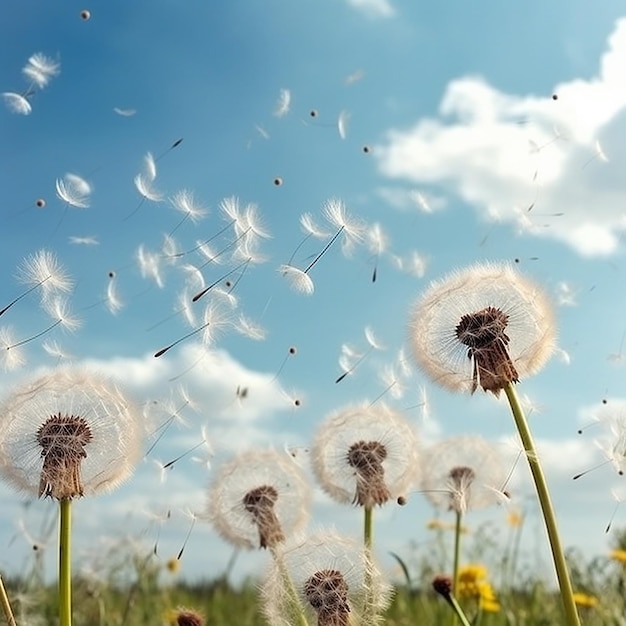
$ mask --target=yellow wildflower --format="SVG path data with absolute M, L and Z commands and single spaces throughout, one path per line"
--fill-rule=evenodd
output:
M 578 592 L 573 594 L 575 604 L 580 607 L 592 608 L 598 605 L 598 599 L 594 596 L 583 593 Z
M 512 527 L 516 528 L 522 525 L 524 519 L 523 514 L 517 511 L 510 511 L 507 516 L 507 524 Z
M 624 564 L 626 564 L 626 550 L 622 549 L 616 549 L 611 551 L 610 556 L 611 559 L 615 560 Z
M 496 598 L 495 593 L 492 587 L 487 581 L 488 570 L 482 565 L 478 564 L 472 564 L 460 568 L 459 573 L 459 587 L 457 591 L 457 597 L 462 598 L 473 598 L 477 600 L 481 609 L 486 612 L 499 612 L 500 606 Z

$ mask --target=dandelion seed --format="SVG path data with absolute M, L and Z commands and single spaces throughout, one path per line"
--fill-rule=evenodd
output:
M 276 177 L 275 179 L 274 177 L 273 184 L 276 186 L 282 186 L 284 181 L 282 177 Z
M 411 339 L 414 356 L 418 364 L 435 382 L 454 391 L 475 391 L 478 386 L 497 395 L 505 385 L 538 371 L 549 358 L 554 346 L 555 328 L 552 312 L 546 297 L 537 286 L 517 273 L 508 265 L 479 264 L 452 274 L 438 282 L 433 283 L 414 307 L 410 324 Z
M 5 371 L 12 371 L 24 365 L 26 361 L 25 355 L 19 344 L 15 338 L 13 329 L 9 326 L 0 327 L 0 367 Z
M 210 487 L 208 493 L 209 514 L 213 525 L 222 538 L 236 546 L 252 549 L 256 547 L 273 548 L 301 529 L 306 522 L 310 496 L 308 485 L 299 467 L 284 455 L 273 451 L 255 451 L 241 454 L 222 466 Z
M 171 199 L 171 203 L 174 209 L 183 214 L 183 217 L 169 234 L 170 236 L 187 220 L 191 220 L 194 224 L 207 215 L 206 209 L 195 201 L 193 192 L 186 189 L 183 189 L 175 194 Z
M 87 245 L 85 246 L 99 245 L 98 239 L 94 236 L 69 236 L 68 239 L 69 243 L 77 245 Z
M 48 84 L 51 79 L 60 73 L 60 63 L 40 53 L 34 53 L 28 60 L 27 64 L 22 68 L 22 72 L 31 82 L 31 86 L 26 95 L 30 94 L 33 85 L 42 90 Z
M 76 208 L 89 208 L 89 197 L 92 192 L 92 187 L 85 179 L 75 174 L 67 173 L 63 178 L 57 179 L 55 184 L 57 196 L 66 203 L 66 206 L 72 206 Z
M 340 363 L 343 367 L 344 371 L 335 381 L 335 383 L 339 383 L 349 375 L 353 373 L 354 371 L 373 350 L 384 350 L 384 346 L 377 340 L 371 328 L 367 326 L 364 331 L 366 340 L 368 344 L 368 349 L 364 352 L 356 356 L 352 363 L 349 364 L 346 360 L 340 360 Z
M 91 16 L 91 14 L 89 10 L 82 10 L 80 14 L 81 19 L 87 21 L 85 20 L 89 20 Z
M 23 115 L 29 115 L 32 111 L 32 107 L 27 98 L 20 94 L 12 92 L 3 92 L 2 97 L 7 108 L 13 113 Z
M 366 154 L 369 154 L 371 152 L 371 148 L 367 145 L 365 145 L 362 147 L 362 151 Z
M 287 353 L 283 359 L 276 373 L 272 378 L 270 382 L 272 382 L 278 378 L 287 362 L 289 358 L 297 354 L 297 346 L 289 346 Z
M 202 345 L 209 345 L 213 343 L 224 327 L 230 324 L 230 318 L 221 308 L 210 302 L 205 308 L 202 325 L 194 329 L 167 346 L 157 351 L 154 355 L 155 359 L 161 356 L 177 345 L 192 337 L 202 333 Z
M 291 91 L 288 89 L 281 89 L 279 95 L 274 111 L 274 115 L 279 118 L 283 117 L 289 113 L 291 105 Z
M 304 271 L 294 266 L 285 264 L 279 266 L 278 270 L 282 276 L 286 278 L 290 287 L 296 291 L 310 296 L 314 291 L 314 284 L 310 276 Z
M 130 117 L 134 116 L 137 112 L 136 109 L 128 108 L 124 108 L 114 107 L 113 110 L 115 113 L 122 117 Z
M 342 140 L 346 140 L 348 129 L 348 125 L 350 114 L 348 111 L 342 110 L 339 115 L 337 121 L 337 128 L 339 135 Z
M 18 280 L 30 287 L 0 310 L 0 316 L 27 295 L 36 289 L 40 288 L 42 292 L 42 302 L 46 301 L 59 292 L 69 293 L 73 287 L 73 282 L 58 261 L 56 257 L 52 252 L 43 249 L 26 257 L 18 268 Z
M 383 231 L 381 226 L 379 223 L 375 223 L 368 228 L 366 232 L 366 244 L 369 249 L 374 255 L 374 267 L 372 275 L 372 282 L 376 282 L 377 278 L 378 264 L 381 255 L 388 246 L 389 242 L 387 235 Z

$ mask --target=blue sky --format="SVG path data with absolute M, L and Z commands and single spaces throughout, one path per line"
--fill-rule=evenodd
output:
M 14 273 L 25 257 L 43 248 L 54 251 L 76 283 L 70 306 L 84 324 L 75 334 L 57 329 L 24 346 L 26 365 L 3 373 L 0 390 L 4 396 L 17 381 L 58 362 L 41 348 L 41 340 L 56 341 L 72 363 L 96 368 L 125 386 L 139 404 L 181 406 L 181 384 L 199 408 L 181 410 L 188 425 L 174 425 L 141 463 L 134 478 L 115 493 L 76 504 L 78 549 L 93 551 L 92 532 L 114 537 L 122 531 L 154 541 L 156 530 L 147 513 L 173 510 L 159 538 L 162 558 L 178 553 L 190 521 L 182 511 L 203 511 L 210 470 L 185 456 L 161 482 L 157 461 L 167 462 L 199 442 L 202 425 L 210 437 L 212 468 L 235 452 L 257 445 L 297 448 L 306 466 L 306 446 L 322 417 L 338 407 L 378 396 L 388 385 L 379 377 L 405 344 L 408 309 L 432 278 L 479 260 L 518 260 L 520 269 L 544 285 L 557 309 L 560 351 L 539 375 L 519 385 L 534 407 L 531 418 L 553 491 L 565 543 L 593 554 L 607 550 L 605 527 L 614 505 L 611 490 L 622 482 L 607 465 L 574 483 L 571 476 L 602 461 L 591 430 L 576 434 L 606 400 L 612 408 L 625 403 L 621 353 L 626 323 L 623 278 L 624 191 L 621 186 L 625 105 L 626 17 L 617 2 L 607 1 L 593 8 L 564 1 L 526 3 L 521 7 L 492 1 L 473 6 L 376 0 L 231 3 L 112 1 L 93 6 L 26 1 L 2 8 L 0 92 L 23 93 L 28 85 L 20 70 L 37 51 L 59 62 L 61 72 L 31 98 L 31 115 L 2 110 L 1 306 L 22 291 Z M 162 256 L 163 236 L 171 232 L 183 252 L 212 237 L 227 225 L 218 206 L 230 196 L 255 205 L 271 237 L 258 243 L 265 261 L 235 274 L 233 321 L 243 314 L 266 330 L 260 342 L 227 329 L 200 360 L 201 349 L 192 338 L 156 360 L 152 354 L 191 330 L 177 310 L 187 275 L 180 265 L 200 262 L 197 253 L 186 254 L 178 264 L 161 261 L 163 287 L 142 276 L 136 258 L 138 246 Z M 472 399 L 447 394 L 415 371 L 402 397 L 384 396 L 414 422 L 426 443 L 458 433 L 480 433 L 505 449 L 514 429 L 505 405 L 479 393 Z M 350 214 L 371 226 L 378 223 L 390 242 L 378 260 L 377 281 L 371 282 L 376 256 L 362 245 L 345 257 L 338 240 L 311 271 L 316 291 L 309 296 L 294 292 L 278 271 L 304 239 L 298 219 L 307 212 L 322 226 L 321 205 L 330 198 L 343 199 Z M 411 539 L 422 542 L 432 513 L 422 496 L 414 495 L 406 508 L 383 511 L 377 535 L 384 564 L 386 550 L 403 551 Z M 231 551 L 205 524 L 197 524 L 183 559 L 183 572 L 190 577 L 220 573 Z M 3 486 L 0 531 L 5 538 L 0 568 L 19 568 L 30 547 L 17 531 L 23 501 Z M 51 322 L 34 295 L 15 305 L 1 320 L 20 339 L 36 334 Z M 359 514 L 317 495 L 312 520 L 359 533 Z M 55 182 L 71 172 L 90 184 L 89 208 L 69 208 L 55 195 Z M 374 351 L 338 385 L 342 345 L 367 350 L 364 329 L 369 326 L 386 349 Z M 164 201 L 143 203 L 133 183 L 148 151 L 157 158 L 155 183 Z M 204 221 L 182 223 L 168 200 L 185 188 L 209 211 Z M 524 467 L 513 478 L 520 502 L 535 516 Z M 52 504 L 40 501 L 29 507 L 25 522 L 33 534 Z M 325 243 L 311 238 L 298 251 L 293 262 L 304 268 Z M 106 307 L 106 290 L 112 270 L 123 306 L 114 316 Z M 237 264 L 227 261 L 202 268 L 206 284 L 219 279 Z M 258 570 L 263 554 L 241 557 L 236 575 Z M 274 109 L 284 88 L 292 95 L 289 111 L 279 118 Z M 342 111 L 349 123 L 343 140 L 336 126 Z M 487 517 L 502 525 L 505 511 L 495 508 Z M 211 244 L 227 246 L 230 230 Z M 249 389 L 246 399 L 236 397 L 237 387 Z M 83 8 L 92 11 L 88 22 L 79 17 Z M 96 244 L 75 243 L 89 236 Z M 298 353 L 284 360 L 291 345 Z

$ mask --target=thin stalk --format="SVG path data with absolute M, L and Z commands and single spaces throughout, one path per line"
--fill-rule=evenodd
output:
M 561 543 L 555 516 L 550 497 L 548 488 L 529 427 L 515 390 L 512 383 L 508 383 L 503 387 L 511 408 L 516 426 L 521 439 L 535 484 L 537 494 L 541 507 L 551 549 L 562 598 L 567 626 L 581 626 L 575 603 L 568 569 Z
M 72 621 L 71 606 L 71 506 L 72 502 L 71 499 L 63 499 L 59 501 L 60 509 L 59 555 L 59 622 L 60 626 L 71 626 Z
M 0 576 L 0 603 L 2 607 L 8 626 L 16 626 L 16 622 L 12 611 L 7 593 L 1 575 Z
M 454 546 L 453 569 L 453 592 L 458 594 L 459 581 L 460 559 L 461 529 L 462 531 L 462 512 L 457 510 L 455 513 L 455 531 Z
M 460 554 L 461 533 L 462 521 L 462 512 L 456 509 L 455 514 L 454 552 L 453 560 L 452 590 L 454 594 L 458 593 L 459 585 Z M 451 622 L 451 626 L 454 626 L 457 622 L 455 617 L 453 614 Z
M 293 612 L 299 626 L 309 626 L 303 607 L 292 579 L 288 572 L 283 560 L 278 552 L 274 549 L 270 548 L 271 554 L 277 566 L 288 593 L 290 608 Z
M 363 613 L 366 619 L 370 619 L 373 623 L 375 615 L 374 600 L 372 586 L 372 579 L 373 557 L 372 551 L 373 541 L 373 508 L 368 506 L 364 506 L 364 556 L 365 564 L 363 585 L 364 587 L 364 608 Z

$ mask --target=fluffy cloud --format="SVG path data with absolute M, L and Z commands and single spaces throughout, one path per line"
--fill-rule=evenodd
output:
M 475 208 L 484 219 L 514 223 L 520 233 L 560 240 L 584 256 L 610 255 L 618 249 L 621 235 L 626 226 L 624 207 L 626 199 L 621 173 L 626 161 L 626 150 L 621 139 L 626 131 L 626 84 L 623 79 L 623 68 L 626 63 L 626 19 L 618 21 L 601 61 L 597 75 L 588 80 L 575 80 L 555 86 L 556 101 L 548 94 L 540 96 L 504 94 L 478 76 L 462 77 L 450 83 L 442 99 L 437 118 L 420 119 L 411 129 L 389 129 L 383 143 L 374 150 L 380 171 L 384 176 L 421 187 L 432 187 L 435 193 L 449 192 Z

